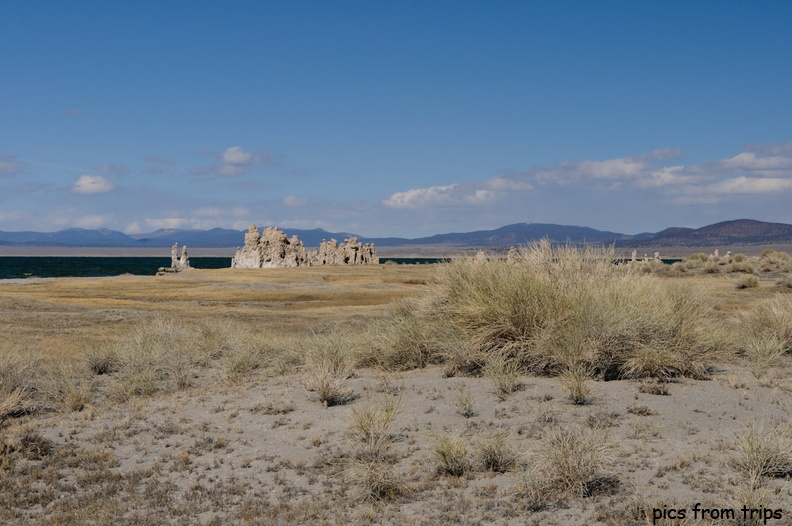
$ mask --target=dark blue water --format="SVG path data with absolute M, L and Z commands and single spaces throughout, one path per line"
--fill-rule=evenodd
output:
M 154 275 L 160 267 L 169 267 L 171 263 L 170 257 L 33 257 L 5 256 L 0 258 L 0 279 L 39 277 L 91 277 L 114 276 L 125 274 L 142 275 Z M 190 263 L 193 267 L 206 269 L 227 268 L 231 266 L 231 257 L 190 257 Z
M 0 260 L 0 279 L 40 277 L 92 277 L 115 276 L 124 274 L 143 275 L 155 275 L 159 267 L 169 267 L 171 263 L 170 257 L 79 257 L 33 256 L 29 257 L 15 256 L 2 256 Z M 229 268 L 231 264 L 231 257 L 190 257 L 190 265 L 198 269 L 208 269 Z M 390 261 L 399 264 L 432 264 L 443 260 L 439 258 L 380 258 L 381 264 Z

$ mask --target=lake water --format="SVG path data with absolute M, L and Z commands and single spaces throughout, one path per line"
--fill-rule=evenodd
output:
M 105 257 L 25 256 L 2 256 L 0 260 L 0 279 L 12 279 L 36 277 L 92 277 L 115 276 L 124 274 L 143 275 L 155 275 L 159 267 L 169 267 L 171 262 L 170 257 Z M 208 269 L 229 268 L 231 264 L 231 257 L 190 257 L 190 262 L 193 267 L 199 269 Z M 390 261 L 399 264 L 432 264 L 443 260 L 439 258 L 381 258 L 381 264 Z

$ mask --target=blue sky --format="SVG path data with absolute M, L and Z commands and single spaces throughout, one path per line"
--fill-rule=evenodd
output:
M 354 232 L 368 236 L 417 236 L 492 228 L 518 222 L 550 222 L 632 233 L 745 218 L 792 223 L 792 2 L 444 1 L 132 2 L 0 0 L 0 230 L 52 231 L 71 227 L 110 228 L 136 234 L 162 228 L 246 228 L 249 223 Z

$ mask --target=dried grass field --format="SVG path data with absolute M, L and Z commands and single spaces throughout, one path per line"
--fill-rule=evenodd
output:
M 792 524 L 792 427 L 789 423 L 792 406 L 792 295 L 784 253 L 726 260 L 697 255 L 672 268 L 651 263 L 615 266 L 608 250 L 540 245 L 523 248 L 517 261 L 460 259 L 445 265 L 200 270 L 159 277 L 71 278 L 0 281 L 0 524 L 62 525 L 237 524 L 549 525 Z

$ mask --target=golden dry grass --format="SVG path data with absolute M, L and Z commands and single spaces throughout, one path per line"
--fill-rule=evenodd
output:
M 302 524 L 306 523 L 383 524 L 631 524 L 637 498 L 644 508 L 675 495 L 721 496 L 730 507 L 754 502 L 790 510 L 792 500 L 780 479 L 763 476 L 760 484 L 745 486 L 740 461 L 753 437 L 739 433 L 752 423 L 792 417 L 789 353 L 767 366 L 759 380 L 745 368 L 739 338 L 723 338 L 707 325 L 725 351 L 711 382 L 684 378 L 661 384 L 669 396 L 655 396 L 635 380 L 598 381 L 581 376 L 573 387 L 597 385 L 589 405 L 570 404 L 560 379 L 517 374 L 522 390 L 497 391 L 488 377 L 446 378 L 449 370 L 461 376 L 491 370 L 469 342 L 447 340 L 460 337 L 456 328 L 422 324 L 405 310 L 429 290 L 434 266 L 384 266 L 379 267 L 196 271 L 172 276 L 50 280 L 0 283 L 0 445 L 0 521 L 12 524 L 146 524 L 165 516 L 173 524 Z M 706 320 L 740 331 L 752 311 L 781 303 L 787 292 L 761 277 L 758 287 L 737 291 L 733 278 L 720 275 L 656 277 L 660 284 L 703 288 L 715 314 Z M 344 380 L 356 397 L 345 405 L 323 407 L 301 381 L 310 372 L 311 352 L 318 363 L 335 358 L 343 365 L 358 364 Z M 144 394 L 147 379 L 130 376 L 137 371 L 153 371 L 151 394 Z M 379 340 L 393 347 L 391 355 L 375 360 L 387 348 L 371 344 Z M 781 317 L 772 327 L 780 335 L 788 325 Z M 154 359 L 137 367 L 144 350 Z M 421 346 L 408 346 L 404 340 L 419 337 Z
M 413 294 L 428 277 L 431 267 L 426 265 L 408 266 L 384 265 L 352 268 L 338 267 L 279 269 L 235 269 L 199 270 L 161 277 L 127 276 L 108 278 L 70 278 L 0 282 L 0 346 L 13 348 L 32 343 L 60 354 L 75 355 L 82 351 L 86 343 L 119 338 L 129 331 L 130 322 L 153 313 L 161 313 L 186 322 L 228 317 L 263 332 L 268 330 L 299 335 L 309 334 L 312 327 L 374 316 L 396 299 Z

